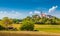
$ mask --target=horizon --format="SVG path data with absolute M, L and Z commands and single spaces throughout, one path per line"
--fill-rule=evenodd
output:
M 0 0 L 0 19 L 4 18 L 3 17 L 16 18 L 20 19 L 24 18 L 28 16 L 32 16 L 34 14 L 41 14 L 41 10 L 44 14 L 55 16 L 59 18 L 60 18 L 60 0 Z

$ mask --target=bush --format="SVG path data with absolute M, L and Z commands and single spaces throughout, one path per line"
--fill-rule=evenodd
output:
M 5 28 L 4 27 L 0 25 L 0 30 L 5 30 Z
M 36 31 L 40 31 L 38 30 L 33 30 Z
M 22 25 L 20 29 L 22 30 L 33 31 L 34 29 L 34 23 L 30 20 L 31 21 L 26 21 L 26 20 L 22 22 Z

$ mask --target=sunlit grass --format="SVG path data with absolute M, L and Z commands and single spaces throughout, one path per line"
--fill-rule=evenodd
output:
M 35 25 L 35 29 L 36 29 L 40 31 L 49 32 L 60 33 L 60 25 Z M 21 24 L 13 24 L 14 27 L 18 29 L 20 28 Z
M 37 30 L 46 32 L 55 33 L 60 33 L 60 28 L 36 28 Z
M 60 25 L 41 25 L 35 24 L 35 27 L 34 28 L 40 31 L 49 32 L 60 33 Z M 12 24 L 13 27 L 18 29 L 19 30 L 20 30 L 21 24 Z
M 60 25 L 35 25 L 35 29 L 36 29 L 40 31 L 49 32 L 56 33 L 60 33 Z

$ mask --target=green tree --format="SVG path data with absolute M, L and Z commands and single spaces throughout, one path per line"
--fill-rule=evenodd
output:
M 38 23 L 40 19 L 41 19 L 39 15 L 35 14 L 37 15 L 32 15 L 32 19 L 37 25 L 37 21 Z
M 13 19 L 13 23 L 15 24 L 19 24 L 19 22 L 23 21 L 18 19 Z
M 10 26 L 13 22 L 13 20 L 8 18 L 9 17 L 4 17 L 2 20 L 2 24 L 6 25 L 6 28 L 9 24 Z
M 22 25 L 20 29 L 23 30 L 31 31 L 34 30 L 34 23 L 31 19 L 29 20 L 30 19 L 26 19 L 22 21 Z

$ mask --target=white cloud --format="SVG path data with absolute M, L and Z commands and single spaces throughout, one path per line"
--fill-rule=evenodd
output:
M 50 8 L 48 12 L 54 12 L 58 6 L 52 6 L 54 7 Z
M 19 12 L 14 11 L 14 14 L 11 10 L 10 12 L 6 11 L 0 11 L 0 19 L 2 19 L 4 17 L 15 18 L 19 18 L 19 16 L 23 15 Z
M 32 10 L 31 12 L 30 10 L 29 14 L 33 14 Z
M 29 14 L 40 14 L 40 11 L 35 10 L 34 12 L 32 11 L 29 12 Z
M 40 14 L 40 11 L 36 11 L 35 9 L 34 13 L 36 14 Z

